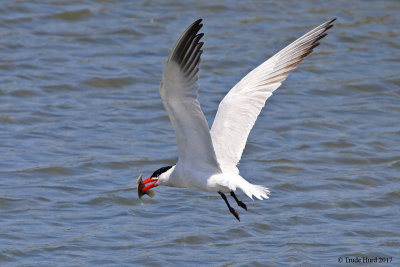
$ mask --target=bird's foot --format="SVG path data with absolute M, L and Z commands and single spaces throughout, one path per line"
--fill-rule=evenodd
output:
M 235 194 L 234 191 L 231 191 L 230 193 L 231 195 L 235 200 L 237 204 L 237 205 L 241 207 L 247 211 L 247 207 L 242 201 L 238 200 L 238 199 Z
M 231 213 L 235 216 L 235 217 L 240 223 L 240 219 L 238 214 L 236 210 L 231 207 L 229 209 Z
M 238 201 L 237 204 L 241 207 L 247 211 L 247 208 L 246 203 L 245 205 L 242 201 Z

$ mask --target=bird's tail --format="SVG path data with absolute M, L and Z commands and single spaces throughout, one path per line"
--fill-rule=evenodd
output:
M 268 195 L 270 192 L 268 188 L 264 186 L 260 185 L 255 185 L 250 183 L 243 178 L 241 177 L 242 178 L 238 186 L 246 195 L 252 199 L 254 195 L 257 199 L 263 200 L 261 199 L 267 199 L 269 198 Z

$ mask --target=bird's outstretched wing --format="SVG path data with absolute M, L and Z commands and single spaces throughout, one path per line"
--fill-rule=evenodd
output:
M 235 170 L 238 172 L 236 166 L 242 155 L 249 134 L 261 110 L 264 106 L 266 101 L 281 84 L 286 78 L 290 72 L 294 70 L 303 59 L 312 52 L 315 47 L 319 45 L 319 41 L 327 35 L 326 31 L 333 26 L 334 18 L 315 28 L 296 40 L 246 75 L 243 79 L 233 87 L 220 103 L 211 131 L 211 135 L 216 155 L 219 163 L 222 169 Z
M 209 171 L 220 172 L 219 164 L 218 164 L 212 143 L 208 124 L 202 111 L 197 97 L 199 87 L 197 83 L 200 58 L 202 51 L 203 42 L 199 42 L 204 33 L 198 33 L 202 26 L 200 18 L 186 29 L 175 45 L 171 53 L 164 69 L 163 77 L 160 88 L 160 92 L 164 106 L 168 113 L 175 132 L 178 148 L 178 161 L 177 165 L 186 169 L 205 170 Z

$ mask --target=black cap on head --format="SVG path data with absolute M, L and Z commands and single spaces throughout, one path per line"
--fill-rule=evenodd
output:
M 160 168 L 154 172 L 151 176 L 151 177 L 155 178 L 160 176 L 163 173 L 167 171 L 171 168 L 173 167 L 171 166 L 168 166 Z

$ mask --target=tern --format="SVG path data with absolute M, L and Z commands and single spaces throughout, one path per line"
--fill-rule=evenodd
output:
M 172 50 L 164 68 L 160 90 L 163 105 L 167 111 L 175 133 L 178 149 L 178 159 L 176 165 L 163 167 L 157 170 L 149 177 L 142 181 L 141 175 L 138 180 L 138 186 L 139 198 L 144 194 L 153 196 L 154 192 L 149 189 L 160 185 L 184 188 L 190 188 L 215 193 L 220 195 L 235 218 L 240 221 L 238 213 L 229 203 L 225 194 L 229 193 L 240 207 L 247 210 L 247 206 L 237 198 L 234 192 L 240 188 L 249 198 L 268 199 L 269 190 L 266 186 L 252 184 L 240 176 L 237 166 L 240 160 L 250 132 L 266 101 L 303 59 L 308 55 L 319 45 L 319 41 L 327 35 L 327 30 L 331 28 L 335 19 L 328 21 L 313 29 L 293 42 L 249 73 L 236 84 L 223 99 L 219 105 L 211 130 L 201 109 L 198 99 L 199 86 L 197 82 L 199 66 L 203 43 L 200 41 L 204 34 L 199 32 L 203 25 L 201 18 L 190 25 L 179 38 Z

